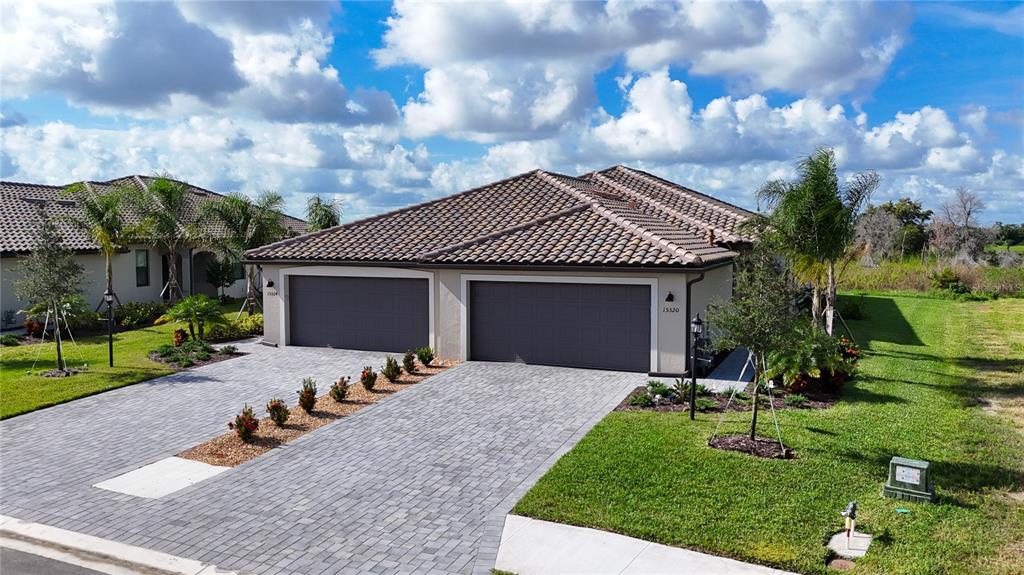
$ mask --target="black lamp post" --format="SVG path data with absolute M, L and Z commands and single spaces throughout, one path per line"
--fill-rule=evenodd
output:
M 109 364 L 110 368 L 114 366 L 113 345 L 113 316 L 112 305 L 114 298 L 113 294 L 108 289 L 104 292 L 103 296 L 107 306 L 108 346 Z
M 697 377 L 696 373 L 697 369 L 697 341 L 702 331 L 703 323 L 698 313 L 691 322 L 691 332 L 692 336 L 691 345 L 691 380 L 689 413 L 691 421 L 695 419 L 695 405 L 696 397 Z

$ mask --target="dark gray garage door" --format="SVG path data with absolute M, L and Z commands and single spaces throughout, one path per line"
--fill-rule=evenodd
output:
M 650 335 L 651 302 L 650 287 L 645 285 L 618 285 L 472 281 L 470 285 L 470 357 L 477 360 L 494 361 L 519 361 L 536 364 L 647 372 L 650 367 Z
M 429 328 L 428 285 L 426 279 L 306 276 L 291 276 L 289 280 L 289 307 L 290 345 L 399 352 L 429 345 Z

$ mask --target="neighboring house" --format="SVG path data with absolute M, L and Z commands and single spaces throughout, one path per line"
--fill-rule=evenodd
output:
M 0 181 L 0 310 L 3 314 L 0 320 L 4 328 L 20 325 L 24 316 L 11 317 L 12 313 L 27 307 L 29 303 L 20 301 L 16 296 L 12 283 L 20 278 L 18 262 L 21 256 L 31 251 L 35 242 L 34 228 L 39 224 L 38 210 L 41 205 L 55 219 L 68 247 L 77 252 L 79 261 L 87 272 L 85 285 L 81 286 L 82 294 L 90 305 L 98 305 L 106 288 L 104 256 L 85 231 L 74 227 L 68 219 L 79 214 L 75 199 L 61 195 L 65 187 Z M 150 245 L 130 245 L 113 258 L 114 289 L 121 302 L 160 300 L 168 278 L 166 256 Z M 217 289 L 206 281 L 206 266 L 216 255 L 211 249 L 200 245 L 190 245 L 177 254 L 179 283 L 184 294 L 202 293 L 217 296 Z M 130 176 L 105 182 L 87 182 L 87 188 L 94 193 L 106 193 L 122 182 L 137 187 L 144 187 L 156 178 L 146 176 Z M 191 185 L 188 214 L 193 223 L 199 223 L 199 205 L 223 196 Z M 305 221 L 281 214 L 281 223 L 292 233 L 305 232 Z M 225 291 L 235 297 L 245 296 L 245 284 L 239 266 L 239 279 Z M 126 210 L 125 220 L 130 223 L 138 222 L 130 210 Z M 217 229 L 206 229 L 212 233 L 217 234 Z
M 753 213 L 635 169 L 618 166 L 576 177 L 537 170 L 451 196 L 265 246 L 246 253 L 245 260 L 262 265 L 265 315 L 265 342 L 280 345 L 318 346 L 399 352 L 429 344 L 443 358 L 536 363 L 672 374 L 684 372 L 687 364 L 688 306 L 696 314 L 714 298 L 731 298 L 732 263 L 738 249 L 750 243 L 736 228 Z

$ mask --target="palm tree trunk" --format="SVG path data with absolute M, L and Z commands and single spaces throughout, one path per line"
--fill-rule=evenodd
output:
M 821 288 L 819 282 L 815 281 L 812 285 L 812 294 L 811 311 L 814 328 L 820 328 L 820 322 L 822 314 L 821 305 Z
M 106 268 L 105 272 L 106 276 L 106 289 L 109 294 L 114 294 L 113 284 L 112 263 L 112 253 L 105 253 L 106 261 Z
M 828 266 L 828 282 L 826 294 L 825 326 L 827 335 L 833 335 L 834 327 L 834 320 L 836 295 L 835 261 L 829 261 Z

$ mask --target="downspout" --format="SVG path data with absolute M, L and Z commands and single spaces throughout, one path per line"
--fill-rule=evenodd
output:
M 697 283 L 702 282 L 705 278 L 705 272 L 701 271 L 697 278 L 686 281 L 686 291 L 685 314 L 688 321 L 684 327 L 685 339 L 687 343 L 685 353 L 685 364 L 687 367 L 686 372 L 692 374 L 692 370 L 696 367 L 692 365 L 693 352 L 690 348 L 690 340 L 691 336 L 689 323 L 693 320 L 691 313 L 692 286 Z

